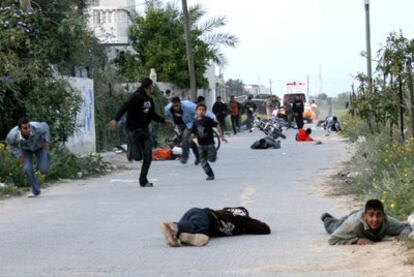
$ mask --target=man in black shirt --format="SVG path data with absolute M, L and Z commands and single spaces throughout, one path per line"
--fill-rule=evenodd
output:
M 220 210 L 193 208 L 186 212 L 179 222 L 165 222 L 160 225 L 161 229 L 166 241 L 169 246 L 180 246 L 180 242 L 189 245 L 198 246 L 202 246 L 206 245 L 211 237 L 230 236 L 245 234 L 270 234 L 271 230 L 267 224 L 256 219 L 250 217 L 247 209 L 243 207 L 235 207 L 233 208 L 224 208 Z
M 141 152 L 143 160 L 139 181 L 142 187 L 151 187 L 154 185 L 148 181 L 147 176 L 151 162 L 152 156 L 152 145 L 151 134 L 149 126 L 152 120 L 160 123 L 173 124 L 171 120 L 165 119 L 156 113 L 155 111 L 153 99 L 150 97 L 153 92 L 153 85 L 152 80 L 148 78 L 144 78 L 141 82 L 141 86 L 137 90 L 119 109 L 114 118 L 110 121 L 109 126 L 112 129 L 116 129 L 117 123 L 126 112 L 127 116 L 126 128 L 128 133 L 128 148 L 133 150 L 129 150 L 128 160 L 137 159 L 136 154 L 137 150 Z
M 246 121 L 249 132 L 252 132 L 252 130 L 254 119 L 254 114 L 256 111 L 257 107 L 255 103 L 254 103 L 252 99 L 254 97 L 251 95 L 249 95 L 247 100 L 245 101 L 244 106 L 244 107 L 246 111 L 247 119 Z
M 304 125 L 303 115 L 304 111 L 304 103 L 300 96 L 297 96 L 295 100 L 292 105 L 292 110 L 294 114 L 298 129 L 302 129 Z
M 219 133 L 223 141 L 227 142 L 223 135 L 219 124 L 214 120 L 209 117 L 205 116 L 206 112 L 206 104 L 198 104 L 196 110 L 196 114 L 197 116 L 193 124 L 192 135 L 192 139 L 197 138 L 199 146 L 198 145 L 200 163 L 208 177 L 206 180 L 214 180 L 214 174 L 208 162 L 215 162 L 217 157 L 217 152 L 214 143 L 214 138 L 213 127 L 217 127 Z
M 221 126 L 222 130 L 226 129 L 225 128 L 225 123 L 227 115 L 229 110 L 226 104 L 222 102 L 222 100 L 220 96 L 217 96 L 216 101 L 213 106 L 212 110 Z

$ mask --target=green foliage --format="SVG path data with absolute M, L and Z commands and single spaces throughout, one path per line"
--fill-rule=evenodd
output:
M 51 163 L 50 168 L 46 176 L 46 180 L 55 180 L 63 178 L 66 179 L 74 179 L 99 176 L 105 174 L 110 167 L 109 163 L 103 160 L 101 156 L 97 154 L 91 154 L 84 157 L 80 157 L 72 153 L 65 148 L 60 149 L 56 149 L 51 152 Z
M 149 74 L 151 68 L 157 69 L 158 80 L 166 82 L 171 82 L 180 87 L 189 87 L 189 78 L 184 35 L 184 25 L 180 10 L 172 4 L 163 5 L 157 1 L 148 1 L 145 15 L 136 17 L 134 24 L 130 27 L 129 34 L 130 39 L 137 54 L 127 53 L 121 53 L 116 60 L 117 64 L 120 65 L 121 71 L 131 81 L 135 81 L 140 78 Z M 234 46 L 237 42 L 237 37 L 227 34 L 222 34 L 212 33 L 215 29 L 224 25 L 224 17 L 220 17 L 212 19 L 200 27 L 196 24 L 205 13 L 200 6 L 190 7 L 191 29 L 191 35 L 193 50 L 193 56 L 196 72 L 196 77 L 197 87 L 202 88 L 207 88 L 208 84 L 207 80 L 203 76 L 210 61 L 214 61 L 220 64 L 224 64 L 224 56 L 219 51 L 219 45 Z
M 244 84 L 242 80 L 238 79 L 229 79 L 228 81 L 227 79 L 226 86 L 228 87 L 230 95 L 238 96 L 243 95 L 247 92 L 245 91 L 244 87 Z
M 52 181 L 64 178 L 74 179 L 104 175 L 111 167 L 109 163 L 103 160 L 101 156 L 92 154 L 84 157 L 80 157 L 72 153 L 65 148 L 56 148 L 50 151 L 51 159 L 50 167 L 46 176 L 41 175 L 40 172 L 36 172 L 36 175 L 42 183 L 46 180 Z M 10 151 L 6 148 L 4 144 L 0 144 L 0 164 L 2 165 L 0 168 L 0 183 L 3 183 L 9 186 L 20 187 L 28 187 L 29 185 L 28 181 L 18 160 L 12 157 Z
M 12 159 L 11 153 L 9 149 L 5 147 L 5 145 L 0 143 L 0 183 L 11 185 L 20 186 L 27 186 L 28 184 L 22 168 L 19 163 L 17 159 Z
M 373 93 L 368 91 L 368 79 L 366 75 L 362 74 L 358 74 L 356 78 L 359 83 L 356 93 L 352 96 L 352 102 L 351 113 L 367 120 L 375 119 L 376 128 L 370 127 L 372 131 L 378 131 L 387 125 L 404 125 L 404 118 L 409 110 L 408 97 L 408 73 L 406 68 L 407 58 L 414 56 L 414 49 L 411 42 L 400 33 L 393 32 L 386 38 L 386 43 L 378 52 L 378 58 L 379 60 L 374 81 Z M 402 132 L 399 136 L 403 137 Z
M 0 124 L 0 138 L 4 138 L 10 128 L 16 124 L 18 117 L 27 116 L 33 120 L 46 121 L 49 125 L 52 132 L 51 138 L 56 142 L 64 142 L 75 128 L 75 118 L 79 105 L 79 97 L 73 94 L 67 82 L 59 77 L 61 73 L 72 72 L 75 66 L 84 66 L 89 60 L 91 47 L 96 45 L 96 40 L 87 29 L 82 9 L 85 5 L 85 1 L 54 0 L 48 1 L 32 2 L 32 12 L 20 7 L 19 1 L 9 0 L 0 1 L 0 113 L 2 117 Z
M 352 160 L 350 170 L 360 173 L 356 178 L 352 180 L 352 185 L 346 184 L 348 191 L 356 194 L 365 198 L 374 198 L 381 199 L 390 215 L 395 216 L 403 220 L 414 210 L 414 169 L 411 167 L 414 162 L 414 139 L 407 140 L 402 144 L 394 140 L 385 132 L 373 134 L 369 132 L 368 124 L 364 121 L 355 117 L 349 117 L 343 125 L 343 134 L 347 136 L 354 141 L 360 136 L 364 136 L 366 140 L 355 145 L 357 148 L 354 156 Z

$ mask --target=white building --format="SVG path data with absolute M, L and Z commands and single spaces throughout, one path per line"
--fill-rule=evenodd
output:
M 88 24 L 93 31 L 101 43 L 116 46 L 125 46 L 129 45 L 128 32 L 128 27 L 132 22 L 132 18 L 135 14 L 137 4 L 136 0 L 89 0 L 88 17 Z

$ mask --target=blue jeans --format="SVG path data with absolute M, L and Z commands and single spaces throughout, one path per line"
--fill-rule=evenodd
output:
M 24 172 L 28 179 L 31 186 L 32 192 L 32 193 L 36 195 L 40 193 L 40 184 L 38 180 L 35 175 L 35 171 L 33 167 L 33 154 L 36 154 L 38 168 L 41 173 L 44 174 L 48 171 L 49 167 L 50 156 L 49 155 L 49 151 L 42 148 L 39 149 L 33 152 L 29 151 L 23 151 L 23 155 L 26 157 L 23 166 Z
M 177 224 L 178 227 L 178 231 L 177 236 L 181 233 L 191 233 L 193 234 L 198 233 L 202 233 L 208 235 L 209 235 L 209 232 L 210 222 L 206 211 L 202 209 L 198 208 L 192 208 L 186 212 Z

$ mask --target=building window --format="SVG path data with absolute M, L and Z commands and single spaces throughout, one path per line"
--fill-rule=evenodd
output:
M 100 12 L 99 10 L 94 10 L 93 13 L 93 23 L 95 24 L 99 24 L 101 23 L 101 19 Z
M 91 7 L 95 6 L 99 6 L 99 0 L 90 0 L 90 6 L 93 6 Z
M 104 11 L 102 11 L 101 22 L 102 23 L 106 23 L 106 12 Z
M 107 14 L 107 21 L 108 23 L 112 23 L 112 15 L 113 15 L 112 11 L 108 11 Z

